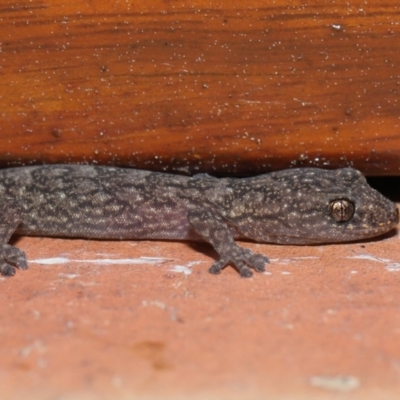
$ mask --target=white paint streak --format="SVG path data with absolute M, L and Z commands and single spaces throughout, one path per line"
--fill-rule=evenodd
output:
M 109 258 L 105 259 L 70 259 L 66 257 L 55 257 L 53 258 L 46 258 L 42 259 L 30 260 L 28 262 L 33 264 L 52 265 L 56 264 L 79 263 L 91 263 L 101 265 L 120 265 L 145 264 L 150 264 L 155 265 L 164 263 L 173 260 L 159 257 L 147 257 L 120 259 L 113 259 Z
M 377 262 L 383 264 L 385 264 L 385 268 L 387 271 L 394 272 L 400 272 L 400 263 L 396 262 L 393 262 L 393 261 L 389 259 L 381 258 L 366 254 L 362 254 L 358 255 L 349 257 L 344 257 L 347 259 L 352 259 L 365 260 Z
M 77 274 L 64 274 L 62 273 L 58 275 L 60 276 L 58 277 L 63 278 L 70 279 L 74 279 L 80 276 Z
M 53 258 L 45 258 L 41 259 L 29 260 L 29 263 L 35 264 L 46 265 L 58 265 L 62 264 L 75 263 L 103 265 L 132 265 L 143 264 L 158 265 L 163 264 L 174 260 L 160 257 L 146 257 L 134 258 L 116 259 L 110 258 L 88 259 L 70 259 L 67 257 L 55 257 Z M 202 263 L 202 261 L 195 261 L 187 263 L 186 265 L 176 265 L 169 269 L 172 272 L 178 273 L 182 273 L 185 275 L 190 275 L 192 272 L 192 267 Z
M 385 266 L 385 268 L 390 272 L 400 272 L 400 263 L 390 263 Z
M 349 257 L 345 257 L 345 258 L 350 259 L 361 259 L 373 261 L 380 262 L 388 262 L 391 260 L 387 259 L 379 258 L 371 255 L 365 254 L 362 254 L 358 255 Z
M 337 376 L 314 376 L 310 378 L 310 382 L 311 386 L 318 387 L 331 391 L 342 392 L 347 392 L 356 389 L 360 386 L 360 380 L 356 377 L 352 376 L 341 375 Z
M 270 259 L 271 262 L 274 263 L 285 265 L 296 262 L 296 261 L 311 260 L 319 260 L 320 258 L 321 257 L 313 256 L 302 256 L 302 257 L 282 258 L 283 259 L 278 258 Z
M 184 273 L 182 274 L 188 275 L 192 273 L 192 269 L 191 268 L 195 265 L 201 264 L 203 262 L 201 261 L 192 261 L 194 262 L 190 262 L 185 265 L 176 265 L 170 269 L 171 272 Z
M 52 264 L 65 264 L 70 262 L 71 261 L 67 258 L 63 257 L 53 257 L 55 258 L 51 258 L 32 260 L 28 260 L 28 263 L 31 264 L 54 265 Z
M 303 256 L 299 257 L 293 257 L 293 260 L 300 260 L 315 259 L 320 259 L 320 257 L 316 256 Z

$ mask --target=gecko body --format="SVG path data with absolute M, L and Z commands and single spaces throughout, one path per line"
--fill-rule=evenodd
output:
M 27 261 L 23 251 L 8 244 L 12 234 L 39 236 L 76 237 L 92 239 L 155 239 L 204 241 L 210 243 L 220 257 L 210 268 L 211 273 L 217 274 L 228 264 L 234 265 L 243 277 L 252 276 L 251 270 L 264 271 L 268 258 L 237 245 L 234 239 L 249 239 L 257 242 L 287 244 L 310 244 L 354 241 L 380 235 L 394 228 L 400 219 L 396 205 L 371 188 L 359 171 L 349 168 L 328 171 L 314 168 L 284 170 L 249 178 L 214 178 L 204 174 L 190 177 L 124 168 L 75 165 L 48 165 L 40 166 L 0 169 L 0 271 L 2 275 L 13 275 L 16 268 L 27 269 Z

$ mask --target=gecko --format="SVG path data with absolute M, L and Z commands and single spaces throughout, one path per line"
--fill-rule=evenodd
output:
M 206 174 L 186 176 L 126 168 L 82 165 L 64 165 L 60 164 L 0 169 L 0 273 L 5 276 L 13 276 L 17 268 L 22 270 L 28 267 L 26 255 L 22 250 L 9 244 L 12 234 L 18 235 L 118 240 L 137 240 L 141 239 L 202 241 L 210 243 L 220 258 L 210 266 L 209 273 L 218 274 L 228 265 L 236 267 L 242 277 L 252 277 L 252 269 L 261 273 L 269 261 L 268 257 L 241 246 L 234 240 L 243 239 L 263 243 L 289 244 L 300 245 L 356 241 L 380 235 L 395 228 L 399 220 L 399 213 L 395 204 L 370 187 L 360 171 L 350 168 L 328 170 L 313 168 L 289 169 L 246 178 L 216 178 Z

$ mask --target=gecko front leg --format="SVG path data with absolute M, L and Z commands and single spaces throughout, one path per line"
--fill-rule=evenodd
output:
M 3 199 L 0 200 L 0 274 L 4 276 L 13 276 L 15 273 L 15 267 L 23 270 L 28 268 L 28 266 L 25 253 L 21 250 L 8 244 L 9 240 L 21 221 L 21 212 L 12 199 Z
M 194 209 L 188 211 L 188 219 L 197 233 L 201 235 L 204 239 L 212 245 L 221 258 L 210 267 L 209 272 L 213 274 L 218 274 L 229 264 L 233 264 L 239 271 L 241 277 L 251 277 L 253 274 L 249 267 L 254 268 L 257 272 L 261 272 L 265 271 L 265 264 L 269 263 L 269 259 L 263 255 L 255 253 L 236 244 L 228 227 L 226 222 L 220 214 L 210 207 L 199 206 L 201 207 Z

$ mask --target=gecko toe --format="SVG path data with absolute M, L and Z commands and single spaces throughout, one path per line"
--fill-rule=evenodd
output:
M 15 274 L 15 270 L 14 266 L 19 269 L 24 270 L 28 268 L 28 265 L 25 253 L 21 249 L 17 248 L 10 245 L 3 245 L 1 251 L 2 249 L 2 259 L 3 257 L 2 263 L 0 266 L 0 271 L 2 275 L 7 276 L 11 276 Z
M 248 265 L 248 264 L 247 260 L 243 259 L 245 260 L 238 259 L 240 260 L 235 260 L 235 262 L 234 263 L 239 271 L 241 277 L 244 278 L 248 278 L 253 276 L 253 274 Z
M 219 260 L 212 264 L 208 271 L 209 271 L 209 273 L 217 275 L 218 274 L 220 274 L 225 265 L 221 260 Z
M 265 272 L 265 264 L 269 264 L 269 260 L 268 257 L 264 256 L 265 255 L 255 253 L 248 249 L 243 249 L 243 260 L 248 266 L 253 268 L 255 271 L 260 272 Z
M 0 274 L 3 276 L 11 276 L 15 275 L 15 269 L 13 266 L 9 265 L 4 262 L 0 264 Z
M 227 256 L 222 257 L 217 261 L 210 266 L 209 272 L 213 274 L 220 274 L 225 267 L 230 264 L 236 267 L 239 272 L 241 277 L 246 278 L 252 277 L 253 273 L 250 268 L 252 268 L 258 272 L 265 272 L 265 264 L 269 263 L 269 259 L 264 255 L 255 253 L 249 249 L 242 248 L 238 246 L 230 250 Z
M 269 263 L 269 259 L 265 256 L 258 254 L 254 254 L 249 261 L 249 265 L 250 265 L 258 272 L 265 272 L 265 264 L 267 264 Z
M 246 266 L 243 266 L 240 270 L 240 276 L 243 278 L 249 278 L 253 276 L 253 274 L 251 270 Z
M 265 265 L 263 264 L 261 265 L 254 265 L 254 269 L 258 272 L 265 272 L 266 268 L 265 270 Z

